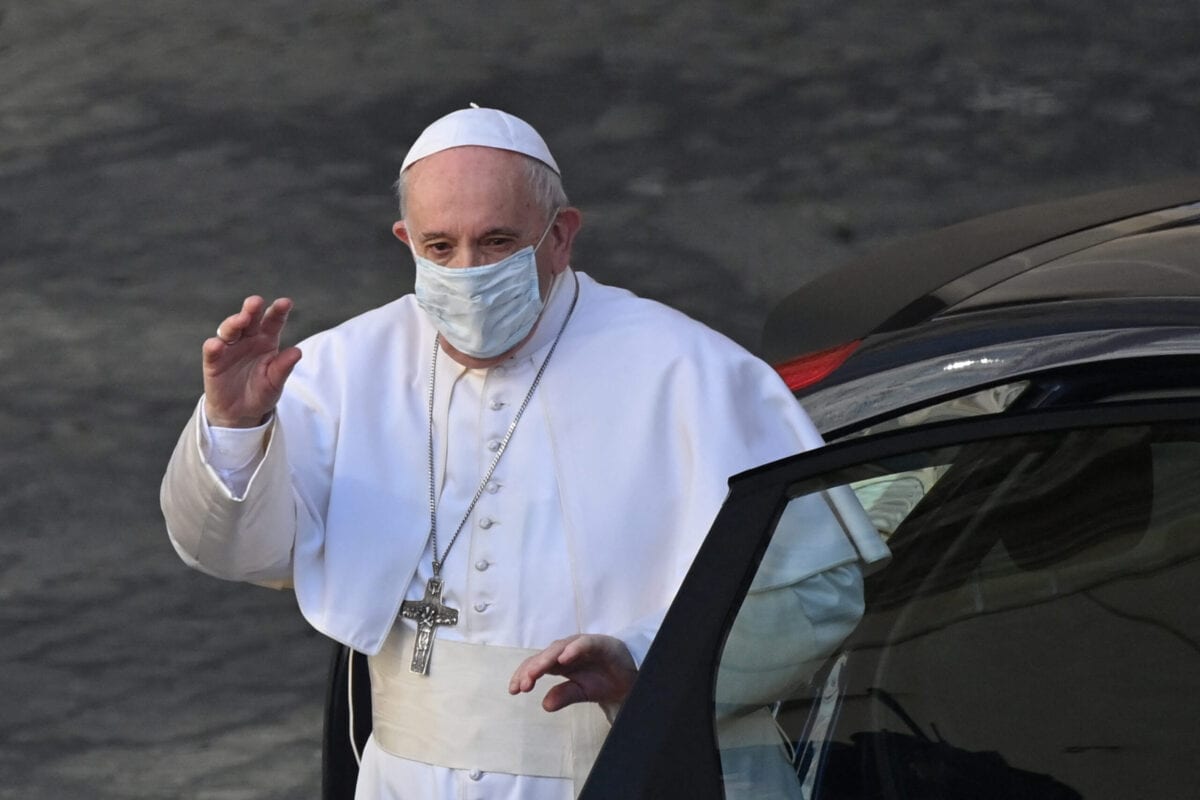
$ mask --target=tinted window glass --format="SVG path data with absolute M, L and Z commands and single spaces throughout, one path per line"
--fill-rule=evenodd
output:
M 854 575 L 845 565 L 788 583 L 780 566 L 804 561 L 791 553 L 805 544 L 804 516 L 784 512 L 759 572 L 771 580 L 757 581 L 728 633 L 716 687 L 717 730 L 728 797 L 893 798 L 1107 798 L 1191 796 L 1200 775 L 1192 734 L 1200 705 L 1200 432 L 1193 425 L 1094 429 L 976 443 L 863 467 L 843 476 L 840 484 L 855 491 L 870 522 L 888 541 L 894 557 L 861 582 L 861 606 L 855 607 Z M 799 487 L 789 507 L 815 508 L 828 494 Z M 800 597 L 814 591 L 815 605 Z

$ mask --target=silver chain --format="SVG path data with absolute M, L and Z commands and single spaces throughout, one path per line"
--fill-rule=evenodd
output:
M 437 538 L 437 508 L 434 472 L 434 405 L 437 358 L 440 347 L 440 335 L 435 335 L 429 378 L 428 407 L 428 466 L 430 525 L 430 538 L 433 554 L 433 576 L 439 577 L 444 563 L 486 487 L 538 385 L 572 315 L 579 295 L 579 285 L 576 279 L 570 307 L 525 397 L 497 448 L 496 452 L 444 553 L 439 558 Z

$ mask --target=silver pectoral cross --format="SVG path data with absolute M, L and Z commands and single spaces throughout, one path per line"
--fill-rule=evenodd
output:
M 417 674 L 428 675 L 430 656 L 434 639 L 435 628 L 439 626 L 453 626 L 457 624 L 459 610 L 443 605 L 442 600 L 443 581 L 437 576 L 429 578 L 422 601 L 403 601 L 400 614 L 405 618 L 413 620 L 417 623 L 417 631 L 410 671 Z

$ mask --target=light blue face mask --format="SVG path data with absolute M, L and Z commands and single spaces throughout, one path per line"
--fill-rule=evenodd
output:
M 528 335 L 542 311 L 543 303 L 540 294 L 535 254 L 557 218 L 557 209 L 536 245 L 526 246 L 498 262 L 476 267 L 452 268 L 442 266 L 413 252 L 416 268 L 415 293 L 419 305 L 429 316 L 444 340 L 461 353 L 477 359 L 488 359 L 505 353 Z

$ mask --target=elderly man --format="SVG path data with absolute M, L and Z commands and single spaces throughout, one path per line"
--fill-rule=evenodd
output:
M 729 474 L 820 444 L 818 434 L 774 372 L 727 339 L 668 308 L 600 284 L 569 265 L 582 214 L 566 202 L 557 165 L 541 137 L 527 123 L 498 110 L 472 107 L 439 119 L 421 134 L 404 160 L 399 181 L 402 219 L 392 228 L 416 262 L 415 296 L 403 297 L 290 348 L 279 344 L 292 302 L 251 297 L 203 345 L 204 395 L 180 440 L 163 481 L 162 503 L 173 544 L 186 563 L 218 577 L 294 587 L 299 606 L 316 630 L 369 655 L 375 729 L 362 757 L 358 798 L 569 798 L 574 795 L 723 496 Z M 832 578 L 851 608 L 860 603 L 856 552 L 843 536 L 814 537 L 808 572 Z M 546 674 L 565 678 L 539 698 L 530 692 Z

